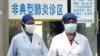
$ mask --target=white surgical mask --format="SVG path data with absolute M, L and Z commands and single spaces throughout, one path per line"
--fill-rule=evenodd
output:
M 35 28 L 35 24 L 31 25 L 25 24 L 25 31 L 31 34 L 34 32 Z
M 64 24 L 65 32 L 69 33 L 73 33 L 76 32 L 77 26 L 77 24 Z

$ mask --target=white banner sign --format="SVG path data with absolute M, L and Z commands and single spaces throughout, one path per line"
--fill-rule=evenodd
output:
M 94 0 L 71 0 L 71 12 L 75 14 L 76 16 L 77 14 L 78 19 L 78 23 L 94 23 L 94 13 L 95 15 L 94 11 L 94 7 L 95 5 Z
M 65 0 L 61 1 L 63 0 L 59 1 L 59 0 L 52 1 L 54 0 L 9 0 L 9 19 L 21 19 L 23 15 L 27 14 L 34 15 L 32 16 L 36 19 L 61 19 L 64 14 L 67 13 L 67 0 L 63 1 Z

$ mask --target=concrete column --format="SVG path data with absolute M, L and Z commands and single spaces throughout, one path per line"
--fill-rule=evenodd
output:
M 3 42 L 4 38 L 4 23 L 3 10 L 3 0 L 0 0 L 0 56 L 5 56 L 3 55 L 4 51 L 4 47 L 3 49 L 4 45 L 4 40 Z
M 9 22 L 8 14 L 9 16 L 8 7 L 9 9 L 8 5 L 8 1 L 10 0 L 1 0 L 5 3 L 3 3 L 3 8 L 4 6 L 3 10 L 4 14 L 3 12 L 4 18 L 3 16 L 4 22 L 3 26 L 4 24 L 4 29 L 3 27 L 4 31 L 3 35 L 4 33 L 4 48 L 3 46 L 4 54 L 3 52 L 4 55 L 2 56 L 7 56 L 7 54 L 9 46 L 9 24 L 8 20 Z M 1 55 L 0 54 L 0 56 L 1 56 Z
M 0 56 L 6 56 L 8 55 L 6 55 L 7 53 L 7 52 L 9 44 L 9 36 L 8 31 L 9 33 L 8 29 L 9 31 L 8 24 L 8 0 L 0 0 Z

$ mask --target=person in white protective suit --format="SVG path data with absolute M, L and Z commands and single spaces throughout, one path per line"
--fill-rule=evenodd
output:
M 61 33 L 53 37 L 49 51 L 48 56 L 92 56 L 91 48 L 90 47 L 87 37 L 86 37 L 83 35 L 77 32 L 76 33 L 77 27 L 77 17 L 72 13 L 69 13 L 65 14 L 62 18 L 62 22 L 64 26 L 64 31 Z
M 18 34 L 13 37 L 10 45 L 10 48 L 9 48 L 7 56 L 47 56 L 48 54 L 48 50 L 44 42 L 40 36 L 35 33 L 34 34 L 35 25 L 34 21 L 35 21 L 33 17 L 31 15 L 27 14 L 28 15 L 24 15 L 21 21 L 21 24 L 23 28 L 23 32 Z

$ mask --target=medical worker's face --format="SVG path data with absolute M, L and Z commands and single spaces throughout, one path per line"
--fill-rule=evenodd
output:
M 34 20 L 29 20 L 25 23 L 29 25 L 30 25 L 34 24 Z
M 34 20 L 28 20 L 25 25 L 25 31 L 30 34 L 33 34 L 35 27 Z
M 77 28 L 77 24 L 76 21 L 72 20 L 74 19 L 70 19 L 66 21 L 64 25 L 65 32 L 71 34 L 75 33 Z
M 72 19 L 68 19 L 70 20 L 67 20 L 65 24 L 69 24 L 72 23 L 73 24 L 77 22 Z

